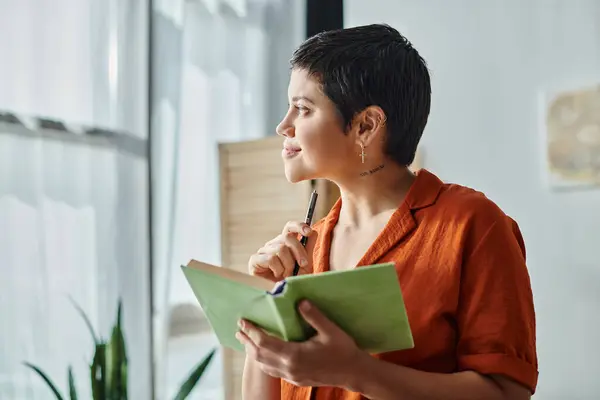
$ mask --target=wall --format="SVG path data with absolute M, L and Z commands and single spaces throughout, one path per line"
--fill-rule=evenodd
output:
M 432 72 L 433 98 L 432 113 L 423 141 L 424 165 L 445 180 L 461 183 L 483 191 L 519 222 L 525 237 L 537 312 L 540 377 L 537 399 L 600 399 L 600 334 L 600 313 L 592 309 L 600 303 L 600 190 L 557 192 L 547 186 L 543 172 L 544 156 L 538 120 L 538 96 L 545 91 L 600 83 L 600 2 L 592 0 L 565 1 L 519 0 L 462 1 L 346 0 L 346 26 L 385 22 L 397 28 L 409 38 L 427 61 Z

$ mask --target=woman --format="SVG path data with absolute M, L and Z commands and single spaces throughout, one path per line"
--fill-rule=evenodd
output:
M 245 345 L 247 355 L 243 381 L 243 394 L 245 400 L 272 399 L 290 400 L 329 399 L 509 399 L 514 400 L 529 399 L 537 385 L 537 358 L 535 344 L 535 316 L 523 241 L 517 225 L 483 194 L 462 186 L 442 183 L 434 174 L 424 170 L 415 175 L 407 168 L 412 162 L 430 110 L 430 81 L 426 64 L 404 36 L 386 25 L 372 25 L 323 33 L 306 41 L 294 54 L 288 94 L 290 107 L 276 132 L 284 138 L 285 177 L 292 182 L 320 178 L 330 180 L 340 186 L 341 198 L 328 215 L 311 228 L 300 222 L 288 222 L 281 235 L 269 242 L 249 259 L 250 272 L 276 281 L 290 275 L 296 260 L 305 274 L 391 261 L 395 262 L 415 342 L 414 349 L 371 355 L 359 349 L 352 339 L 307 301 L 300 304 L 299 313 L 314 327 L 318 334 L 304 343 L 287 343 L 270 336 L 247 321 L 240 321 L 239 340 Z M 299 234 L 310 236 L 306 249 L 297 240 Z

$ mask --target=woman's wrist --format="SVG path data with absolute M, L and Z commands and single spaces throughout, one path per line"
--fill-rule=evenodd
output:
M 375 358 L 370 354 L 366 352 L 361 352 L 357 357 L 355 362 L 348 366 L 348 370 L 345 375 L 346 379 L 343 385 L 344 389 L 352 392 L 363 393 L 369 385 L 369 382 L 372 380 L 373 372 L 381 361 Z

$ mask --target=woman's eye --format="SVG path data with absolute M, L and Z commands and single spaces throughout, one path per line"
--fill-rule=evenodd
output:
M 308 108 L 301 106 L 297 105 L 294 106 L 301 114 L 305 114 L 309 112 L 310 110 Z

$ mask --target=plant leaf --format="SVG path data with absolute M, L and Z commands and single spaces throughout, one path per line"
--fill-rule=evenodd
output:
M 30 368 L 36 372 L 46 383 L 52 391 L 55 396 L 57 400 L 64 400 L 63 396 L 61 394 L 58 390 L 56 386 L 52 381 L 41 369 L 34 365 L 30 363 L 24 361 L 24 365 Z
M 183 383 L 174 399 L 175 400 L 185 400 L 189 395 L 196 385 L 199 382 L 207 367 L 210 363 L 214 355 L 215 355 L 216 349 L 213 349 L 191 372 L 186 381 Z
M 75 382 L 71 366 L 69 366 L 68 371 L 68 382 L 69 386 L 70 400 L 77 400 L 78 396 L 76 391 Z
M 127 391 L 128 368 L 128 367 L 127 363 L 123 363 L 125 364 L 122 364 L 121 373 L 121 381 L 125 383 L 124 392 L 124 398 L 127 399 L 128 392 Z
M 69 296 L 69 299 L 83 319 L 87 326 L 93 338 L 95 345 L 99 345 L 100 341 L 94 330 L 94 329 L 89 319 L 86 314 L 80 306 L 75 302 L 73 298 Z
M 119 299 L 116 321 L 109 341 L 107 345 L 106 360 L 106 379 L 107 393 L 110 399 L 119 400 L 127 400 L 127 383 L 126 379 L 127 373 L 127 360 L 126 347 L 123 332 L 121 327 L 122 315 L 122 304 Z
M 104 343 L 97 344 L 92 364 L 90 367 L 90 375 L 93 399 L 94 400 L 106 400 L 105 384 L 106 368 L 106 344 Z

